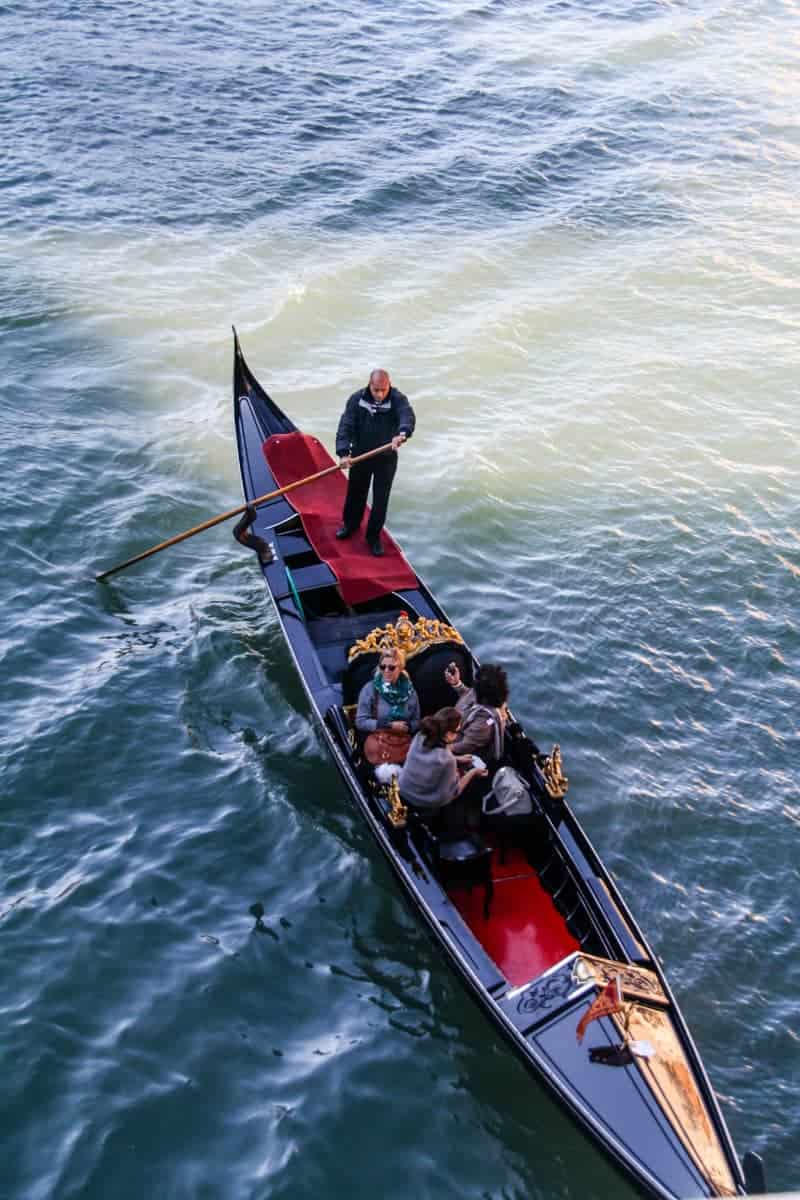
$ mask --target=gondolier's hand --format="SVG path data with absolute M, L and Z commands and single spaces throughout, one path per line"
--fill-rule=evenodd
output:
M 392 438 L 392 450 L 397 451 L 401 445 L 405 442 L 407 436 L 403 433 L 401 433 Z
M 338 466 L 342 469 L 346 470 L 350 468 L 352 464 L 352 458 L 349 454 L 344 456 L 340 457 Z

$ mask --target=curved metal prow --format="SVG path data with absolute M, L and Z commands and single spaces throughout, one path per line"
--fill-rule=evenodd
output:
M 238 417 L 240 400 L 246 396 L 255 409 L 262 405 L 269 415 L 264 422 L 265 431 L 286 433 L 295 431 L 296 427 L 258 382 L 249 368 L 243 355 L 235 326 L 232 325 L 234 340 L 234 355 L 233 388 L 235 413 Z
M 237 399 L 242 394 L 249 391 L 252 385 L 252 377 L 243 356 L 236 328 L 232 325 L 234 340 L 234 394 Z

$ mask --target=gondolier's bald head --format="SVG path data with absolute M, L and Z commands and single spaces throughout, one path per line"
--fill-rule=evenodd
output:
M 388 394 L 391 388 L 391 381 L 388 372 L 381 368 L 376 368 L 371 372 L 369 380 L 369 389 L 372 396 L 376 401 L 383 401 Z

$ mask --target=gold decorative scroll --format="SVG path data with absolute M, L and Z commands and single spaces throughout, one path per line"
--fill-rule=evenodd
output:
M 404 828 L 406 824 L 407 814 L 407 808 L 400 796 L 397 774 L 392 776 L 388 791 L 388 799 L 390 807 L 387 815 L 390 822 L 395 828 L 400 829 Z
M 541 767 L 548 793 L 553 799 L 559 799 L 566 795 L 568 788 L 568 779 L 563 773 L 563 766 L 560 746 L 555 744 L 551 753 L 543 762 Z
M 624 998 L 625 1000 L 638 999 L 660 1005 L 668 1005 L 669 1001 L 655 973 L 647 969 L 594 956 L 581 954 L 573 967 L 573 976 L 576 982 L 588 982 L 593 980 L 600 989 L 615 977 L 619 976 Z
M 463 639 L 455 628 L 437 619 L 419 618 L 413 623 L 402 613 L 396 623 L 391 623 L 373 630 L 363 638 L 356 641 L 348 652 L 348 661 L 351 662 L 362 654 L 378 653 L 384 649 L 396 647 L 404 651 L 407 659 L 435 644 L 443 644 L 449 642 L 463 643 Z

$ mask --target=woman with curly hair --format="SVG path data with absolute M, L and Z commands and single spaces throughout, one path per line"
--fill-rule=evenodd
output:
M 496 664 L 487 663 L 480 666 L 476 674 L 473 688 L 469 689 L 461 680 L 459 667 L 453 662 L 444 671 L 445 680 L 452 686 L 458 697 L 456 706 L 462 717 L 460 733 L 452 748 L 455 755 L 464 761 L 476 754 L 489 764 L 495 763 L 502 757 L 506 723 L 508 719 L 507 703 L 509 692 L 506 671 Z

